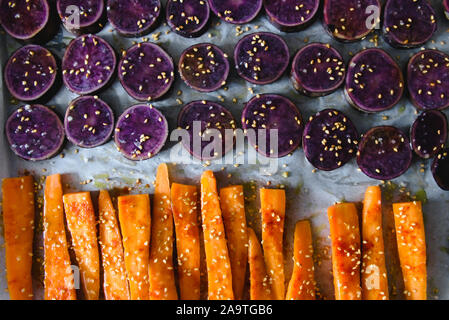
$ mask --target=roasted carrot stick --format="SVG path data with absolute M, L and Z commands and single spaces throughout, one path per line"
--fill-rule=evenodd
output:
M 202 222 L 204 237 L 204 243 L 206 256 L 208 279 L 208 296 L 209 300 L 233 300 L 234 296 L 232 286 L 232 274 L 224 228 L 217 189 L 216 180 L 212 171 L 205 171 L 201 178 L 201 202 Z
M 170 195 L 170 185 L 167 164 L 161 164 L 158 168 L 156 177 L 155 192 L 153 200 L 153 210 L 149 266 L 150 284 L 150 300 L 178 300 L 173 267 L 173 219 Z
M 72 242 L 81 277 L 81 281 L 84 294 L 87 300 L 98 300 L 99 296 L 100 282 L 100 275 L 99 256 L 97 235 L 95 214 L 90 194 L 89 192 L 81 192 L 79 193 L 65 194 L 63 198 L 64 206 L 68 228 L 72 238 Z
M 397 241 L 399 255 L 405 286 L 405 295 L 408 300 L 427 300 L 427 280 L 426 257 L 426 251 L 425 232 L 423 219 L 422 206 L 421 202 L 416 201 L 408 203 L 397 203 L 393 204 L 393 208 Z
M 129 300 L 130 298 L 128 283 L 126 276 L 125 264 L 123 246 L 117 219 L 115 210 L 108 191 L 102 190 L 99 194 L 98 201 L 99 215 L 100 246 L 101 250 L 103 271 L 103 287 L 106 300 Z
M 150 287 L 149 282 L 149 246 L 151 230 L 150 201 L 148 195 L 145 194 L 141 195 L 131 195 L 118 197 L 118 203 L 119 219 L 122 233 L 125 256 L 125 263 L 130 289 L 130 296 L 132 300 L 149 300 Z
M 180 298 L 183 300 L 200 300 L 200 240 L 199 235 L 200 233 L 198 221 L 198 192 L 195 186 L 184 185 L 173 183 L 171 190 L 171 197 L 174 221 L 176 233 L 176 240 L 178 267 L 178 273 L 180 292 Z
M 384 248 L 382 220 L 381 190 L 379 186 L 367 187 L 364 201 L 362 223 L 362 270 L 361 274 L 362 300 L 388 300 L 389 296 L 388 289 L 388 281 L 386 271 Z
M 268 275 L 267 274 L 264 259 L 259 241 L 253 229 L 249 228 L 247 229 L 248 239 L 248 258 L 250 274 L 250 300 L 272 300 L 273 297 Z
M 307 220 L 296 222 L 294 240 L 294 267 L 292 277 L 289 283 L 286 298 L 286 300 L 315 300 L 315 285 L 314 270 L 313 253 L 312 236 L 310 222 Z
M 34 205 L 34 181 L 32 176 L 25 176 L 23 177 L 3 179 L 2 189 L 3 197 L 3 214 L 6 256 L 6 270 L 9 294 L 11 300 L 31 300 L 33 296 L 31 271 L 32 267 L 33 242 L 35 206 Z
M 283 252 L 283 234 L 285 215 L 285 206 L 286 204 L 285 191 L 277 189 L 261 189 L 260 192 L 262 219 L 262 236 L 264 255 L 268 273 L 271 280 L 274 299 L 279 300 L 285 299 L 285 284 Z
M 335 296 L 336 300 L 361 300 L 360 274 L 361 253 L 360 246 L 360 236 L 358 216 L 356 206 L 352 203 L 340 203 L 328 208 L 328 216 L 329 220 L 332 245 L 332 258 Z
M 61 177 L 58 173 L 47 177 L 45 186 L 44 205 L 43 220 L 44 218 L 44 270 L 45 274 L 44 281 L 44 287 L 45 291 L 44 295 L 46 300 L 76 300 L 76 292 L 74 282 L 74 277 L 71 265 L 67 240 L 65 231 L 63 201 L 63 190 L 61 181 Z
M 235 298 L 239 300 L 243 298 L 243 293 L 248 256 L 248 243 L 246 217 L 245 211 L 244 200 L 243 186 L 239 185 L 220 189 L 220 201 L 223 218 L 228 244 L 229 254 L 231 265 L 233 283 L 233 287 Z

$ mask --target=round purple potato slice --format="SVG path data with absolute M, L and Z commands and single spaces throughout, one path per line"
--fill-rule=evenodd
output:
M 431 110 L 422 112 L 415 121 L 411 129 L 411 138 L 412 146 L 416 154 L 422 158 L 427 159 L 436 155 L 445 144 L 447 139 L 447 118 L 442 112 L 435 110 Z
M 105 102 L 98 98 L 93 96 L 84 96 L 78 98 L 71 102 L 65 114 L 64 125 L 68 140 L 74 144 L 83 148 L 91 148 L 99 146 L 107 142 L 111 136 L 114 128 L 114 115 L 112 109 Z
M 242 125 L 244 130 L 248 133 L 248 139 L 252 146 L 261 154 L 267 157 L 276 158 L 280 158 L 286 156 L 294 151 L 300 146 L 304 127 L 301 114 L 295 104 L 285 97 L 273 94 L 259 95 L 251 99 L 246 105 L 243 111 L 242 118 Z M 275 149 L 276 145 L 276 140 L 272 143 L 271 134 L 271 130 L 277 130 L 277 149 Z M 266 138 L 264 143 L 263 139 L 259 142 L 259 133 L 265 133 Z M 249 134 L 249 130 L 255 130 L 254 134 Z
M 263 0 L 208 0 L 211 10 L 222 20 L 229 23 L 236 24 L 244 24 L 249 22 L 253 20 L 258 14 L 262 8 Z
M 184 106 L 178 116 L 178 127 L 188 131 L 190 139 L 188 142 L 184 140 L 182 142 L 185 149 L 196 158 L 203 161 L 208 161 L 218 159 L 222 157 L 234 147 L 234 137 L 233 132 L 236 127 L 235 120 L 230 112 L 220 104 L 209 101 L 204 100 L 200 101 L 194 101 Z M 219 139 L 214 134 L 216 129 L 219 133 Z
M 380 13 L 381 5 L 379 0 L 324 0 L 324 11 L 323 24 L 328 33 L 336 39 L 343 42 L 353 42 L 364 38 L 375 29 L 376 23 L 373 13 L 378 12 Z
M 109 21 L 113 26 L 122 36 L 129 37 L 135 37 L 142 36 L 149 33 L 153 29 L 160 14 L 161 8 L 161 4 L 160 0 L 108 0 L 107 5 L 107 16 Z
M 360 169 L 364 173 L 369 177 L 380 180 L 391 180 L 400 176 L 406 172 L 411 165 L 412 157 L 412 152 L 408 138 L 400 129 L 390 126 L 382 126 L 373 128 L 366 133 L 359 145 L 357 156 L 357 162 Z
M 182 36 L 188 38 L 192 38 L 200 36 L 205 30 L 209 20 L 210 14 L 210 8 L 207 0 L 185 0 L 181 1 L 177 0 L 168 0 L 166 7 L 166 18 L 168 24 L 173 31 Z
M 89 33 L 98 33 L 104 26 L 106 21 L 105 6 L 104 0 L 57 0 L 57 11 L 66 30 L 77 35 Z M 79 12 L 79 20 L 72 17 L 75 13 Z
M 437 29 L 437 24 L 435 11 L 427 0 L 415 0 L 411 1 L 397 0 L 388 0 L 385 6 L 383 22 L 383 31 L 384 37 L 388 43 L 394 47 L 403 48 L 409 48 L 418 47 L 429 41 Z
M 42 105 L 26 105 L 15 111 L 8 119 L 6 123 L 6 136 L 12 150 L 17 156 L 27 160 L 36 161 L 48 159 L 56 155 L 60 150 L 63 144 L 65 135 L 63 125 L 56 113 Z
M 350 61 L 346 78 L 345 93 L 348 100 L 354 107 L 362 111 L 371 113 L 378 112 L 390 109 L 400 101 L 404 91 L 404 81 L 401 69 L 391 56 L 381 49 L 372 48 L 364 50 L 355 55 Z
M 137 44 L 131 47 L 120 60 L 118 68 L 120 82 L 130 96 L 140 101 L 145 101 L 156 100 L 163 96 L 170 88 L 174 80 L 174 66 L 172 58 L 160 47 L 155 44 L 146 42 Z
M 33 101 L 39 99 L 51 91 L 49 90 L 54 86 L 57 75 L 57 64 L 54 56 L 49 50 L 37 45 L 27 45 L 14 52 L 7 62 L 4 73 L 6 85 L 10 92 L 16 99 L 24 101 Z
M 334 109 L 325 109 L 312 116 L 305 127 L 303 135 L 303 146 L 306 158 L 315 167 L 321 170 L 330 171 L 340 168 L 356 155 L 360 136 L 351 120 L 343 113 Z
M 229 73 L 229 62 L 225 53 L 218 47 L 209 43 L 201 43 L 193 46 L 185 50 L 182 54 L 179 63 L 179 70 L 181 77 L 187 85 L 196 90 L 203 92 L 209 92 L 216 91 L 225 84 Z
M 162 113 L 150 105 L 138 104 L 127 109 L 118 119 L 115 131 L 115 142 L 118 149 L 126 158 L 137 161 L 149 159 L 158 153 L 164 145 L 168 136 L 168 124 L 166 119 Z
M 98 91 L 103 88 L 111 81 L 116 65 L 116 56 L 112 47 L 103 39 L 94 35 L 83 35 L 71 41 L 66 50 L 62 61 L 63 77 L 64 84 L 73 92 L 82 95 L 91 94 Z
M 441 51 L 433 50 L 425 50 L 419 52 L 410 59 L 407 70 L 407 84 L 411 100 L 416 107 L 423 110 L 444 109 L 449 106 L 449 56 Z
M 328 44 L 316 43 L 312 43 L 299 50 L 293 61 L 292 68 L 291 79 L 296 90 L 308 96 L 316 97 L 328 95 L 338 89 L 344 82 L 346 71 L 343 58 L 339 52 Z
M 264 0 L 264 5 L 265 11 L 271 23 L 280 30 L 286 32 L 292 32 L 301 30 L 308 26 L 314 19 L 319 8 L 320 2 L 319 0 Z
M 279 36 L 272 33 L 262 32 L 260 33 L 254 33 L 246 36 L 239 41 L 235 48 L 234 54 L 235 64 L 239 75 L 246 80 L 252 83 L 261 85 L 272 83 L 280 78 L 288 67 L 290 56 L 288 47 L 285 41 Z
M 449 152 L 449 148 L 443 148 L 434 159 L 432 166 L 432 173 L 435 180 L 439 187 L 445 191 L 449 191 L 449 155 L 448 157 Z

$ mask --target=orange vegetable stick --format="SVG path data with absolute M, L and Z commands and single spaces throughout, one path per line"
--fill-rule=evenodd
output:
M 243 298 L 243 292 L 245 281 L 246 270 L 248 258 L 248 242 L 246 218 L 244 200 L 243 186 L 239 185 L 220 189 L 220 201 L 224 224 L 225 229 L 228 242 L 229 255 L 231 264 L 233 287 L 235 298 L 239 300 Z
M 204 243 L 206 256 L 208 279 L 208 296 L 209 300 L 233 300 L 234 296 L 232 286 L 232 274 L 224 228 L 216 184 L 216 180 L 212 171 L 205 171 L 201 178 L 201 202 L 202 222 L 204 237 Z
M 178 264 L 178 273 L 180 292 L 180 298 L 183 300 L 200 300 L 200 233 L 198 221 L 198 192 L 195 186 L 184 185 L 173 183 L 171 190 L 171 197 L 174 221 L 176 233 L 176 241 Z
M 427 300 L 427 280 L 426 257 L 426 251 L 425 232 L 423 219 L 422 206 L 421 202 L 416 201 L 408 203 L 397 203 L 393 204 L 393 208 L 399 257 L 401 265 L 404 281 L 406 298 L 409 300 Z
M 87 300 L 99 300 L 100 278 L 100 267 L 95 214 L 90 194 L 89 192 L 81 192 L 79 193 L 64 194 L 63 199 L 68 228 L 71 234 L 73 247 L 78 264 L 81 277 L 81 281 L 84 294 Z
M 43 217 L 44 221 L 44 270 L 45 274 L 44 281 L 44 294 L 45 300 L 76 300 L 76 294 L 73 271 L 72 272 L 68 245 L 66 235 L 64 219 L 63 198 L 63 190 L 61 181 L 61 177 L 58 173 L 47 177 L 45 186 L 44 205 Z
M 146 193 L 141 195 L 131 195 L 118 197 L 118 201 L 119 219 L 122 233 L 125 256 L 125 265 L 129 282 L 130 292 L 130 296 L 132 300 L 149 300 L 150 287 L 149 280 L 149 244 L 151 232 L 150 199 Z
M 98 197 L 99 215 L 100 246 L 101 250 L 103 271 L 103 287 L 106 300 L 130 300 L 128 282 L 126 278 L 126 273 L 123 246 L 115 210 L 112 203 L 109 193 L 105 190 L 101 190 Z
M 31 300 L 33 296 L 31 271 L 32 267 L 33 242 L 35 209 L 34 204 L 34 181 L 32 176 L 24 176 L 26 177 L 8 178 L 3 179 L 2 189 L 3 197 L 3 214 L 6 255 L 6 270 L 9 294 L 11 300 Z
M 250 274 L 250 300 L 272 300 L 273 298 L 271 287 L 268 276 L 266 270 L 264 259 L 259 241 L 253 229 L 248 227 L 247 231 L 248 237 L 248 258 Z
M 336 300 L 361 300 L 360 274 L 361 253 L 360 246 L 360 236 L 358 216 L 356 206 L 352 203 L 340 203 L 328 208 L 328 216 L 329 220 L 332 245 L 332 258 L 335 296 Z
M 283 234 L 285 215 L 285 206 L 286 204 L 285 191 L 277 189 L 261 189 L 260 192 L 262 219 L 262 235 L 264 255 L 268 273 L 271 279 L 273 294 L 275 300 L 285 300 L 285 284 L 283 252 Z
M 296 222 L 294 241 L 294 267 L 292 277 L 289 283 L 286 298 L 286 300 L 315 300 L 315 287 L 314 268 L 313 255 L 312 234 L 309 220 L 307 220 Z
M 362 227 L 362 270 L 361 274 L 362 296 L 362 300 L 388 300 L 389 296 L 388 289 L 388 283 L 385 260 L 382 221 L 381 190 L 379 186 L 367 187 L 365 195 L 363 210 Z
M 150 285 L 150 300 L 176 300 L 178 299 L 173 268 L 173 220 L 170 196 L 170 185 L 167 164 L 161 164 L 158 168 L 156 176 L 155 192 L 153 200 L 153 210 L 150 255 L 149 265 Z

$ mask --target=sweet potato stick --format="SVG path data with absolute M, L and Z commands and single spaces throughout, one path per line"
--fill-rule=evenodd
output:
M 249 228 L 247 229 L 248 239 L 248 257 L 250 276 L 250 300 L 272 300 L 273 298 L 271 287 L 268 276 L 266 270 L 264 259 L 259 241 L 253 229 Z

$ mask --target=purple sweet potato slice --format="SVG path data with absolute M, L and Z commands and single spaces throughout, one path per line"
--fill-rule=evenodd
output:
M 128 49 L 120 61 L 118 67 L 118 74 L 120 82 L 130 96 L 140 101 L 144 101 L 157 100 L 167 93 L 174 81 L 174 66 L 172 58 L 158 45 L 147 42 L 143 42 L 135 45 Z
M 68 46 L 65 52 L 62 63 L 63 80 L 68 89 L 80 95 L 84 95 L 91 94 L 100 90 L 106 86 L 111 80 L 115 70 L 116 64 L 116 56 L 112 47 L 103 39 L 94 35 L 83 35 L 71 41 Z
M 91 148 L 99 146 L 107 142 L 111 136 L 114 128 L 114 115 L 112 109 L 103 101 L 95 96 L 82 96 L 72 101 L 66 111 L 64 122 L 64 125 L 67 137 L 69 141 L 78 146 L 84 148 Z
M 364 38 L 375 29 L 375 21 L 373 20 L 371 24 L 366 22 L 371 22 L 372 18 L 371 18 L 373 10 L 369 9 L 377 7 L 380 13 L 381 5 L 379 0 L 325 0 L 324 2 L 323 23 L 326 30 L 336 39 L 343 42 L 353 42 Z
M 54 56 L 49 50 L 37 45 L 28 45 L 19 49 L 11 55 L 6 65 L 4 73 L 5 77 L 5 83 L 10 92 L 16 99 L 24 101 L 33 101 L 41 98 L 49 93 L 51 89 L 55 84 L 57 73 L 57 64 Z
M 338 89 L 344 82 L 346 71 L 344 61 L 340 53 L 328 44 L 316 43 L 312 43 L 299 50 L 294 59 L 292 66 L 291 79 L 296 90 L 308 96 L 316 97 L 328 95 Z
M 201 43 L 193 46 L 185 50 L 182 54 L 179 63 L 179 70 L 181 77 L 185 82 L 190 87 L 201 92 L 209 92 L 216 91 L 225 84 L 229 73 L 229 62 L 225 53 L 218 47 L 209 43 Z
M 364 173 L 369 177 L 380 180 L 391 180 L 400 176 L 406 172 L 411 165 L 412 157 L 412 151 L 408 137 L 400 129 L 390 126 L 382 126 L 373 128 L 366 133 L 359 145 L 357 156 L 357 162 L 360 169 Z
M 428 0 L 388 0 L 385 5 L 383 23 L 383 31 L 384 37 L 388 43 L 394 47 L 403 48 L 409 48 L 418 47 L 429 41 L 437 29 L 437 24 L 435 12 Z
M 251 99 L 246 105 L 243 111 L 242 118 L 242 126 L 244 130 L 249 131 L 250 129 L 255 130 L 255 135 L 248 134 L 248 141 L 259 153 L 267 157 L 276 158 L 280 158 L 286 156 L 294 151 L 300 146 L 304 127 L 301 113 L 292 101 L 282 96 L 273 94 L 259 95 Z M 271 137 L 272 137 L 271 130 L 277 130 L 278 143 L 277 150 L 273 149 L 275 142 L 272 146 Z M 259 141 L 259 131 L 265 134 L 265 146 L 263 140 Z
M 280 78 L 288 67 L 290 56 L 288 47 L 284 40 L 279 36 L 272 33 L 260 32 L 247 35 L 238 42 L 235 48 L 234 55 L 235 64 L 239 75 L 246 80 L 255 84 L 268 84 L 274 82 Z
M 292 32 L 302 30 L 313 22 L 319 8 L 320 0 L 264 0 L 264 5 L 265 11 L 271 23 L 280 30 L 286 32 Z
M 449 56 L 441 51 L 433 50 L 425 50 L 417 53 L 409 60 L 407 71 L 407 84 L 410 97 L 414 105 L 419 109 L 425 110 L 444 109 L 449 106 Z
M 444 146 L 446 142 L 448 125 L 446 116 L 441 111 L 435 110 L 429 110 L 420 114 L 413 124 L 411 130 L 411 140 L 413 149 L 418 156 L 425 159 L 435 156 Z
M 57 10 L 60 18 L 66 30 L 77 35 L 99 32 L 104 26 L 107 20 L 104 0 L 57 0 Z M 75 12 L 79 12 L 79 21 L 75 21 L 72 15 L 77 13 Z M 78 11 L 73 10 L 74 6 L 78 7 Z
M 192 38 L 197 37 L 204 33 L 209 21 L 210 13 L 210 8 L 207 0 L 185 0 L 181 1 L 177 0 L 168 0 L 166 7 L 166 19 L 168 24 L 173 31 L 182 36 L 188 38 Z
M 371 48 L 362 51 L 355 55 L 350 61 L 346 77 L 345 92 L 348 101 L 356 108 L 362 111 L 371 113 L 378 112 L 390 109 L 400 101 L 404 91 L 404 81 L 401 69 L 391 56 L 381 49 Z
M 221 19 L 226 22 L 234 24 L 244 24 L 249 22 L 253 20 L 258 14 L 262 8 L 263 0 L 208 0 L 211 10 Z
M 449 0 L 444 0 L 443 3 L 445 14 L 447 19 L 449 19 Z
M 108 20 L 121 35 L 127 37 L 135 37 L 142 36 L 149 33 L 154 28 L 160 14 L 161 8 L 161 4 L 160 0 L 108 0 L 107 5 L 107 12 Z
M 321 170 L 330 171 L 340 168 L 344 165 L 356 155 L 360 136 L 351 120 L 343 113 L 334 109 L 325 109 L 312 116 L 305 127 L 303 135 L 303 146 L 306 158 L 315 167 Z
M 449 148 L 445 148 L 440 151 L 434 159 L 432 166 L 432 173 L 435 180 L 439 187 L 445 191 L 449 191 Z
M 208 161 L 221 158 L 234 147 L 234 138 L 233 134 L 225 134 L 229 130 L 233 131 L 236 127 L 235 121 L 231 113 L 219 103 L 203 100 L 201 101 L 194 101 L 184 106 L 178 116 L 178 128 L 187 130 L 191 141 L 182 140 L 183 147 L 196 158 L 203 161 Z M 220 137 L 218 141 L 214 135 L 214 129 L 219 131 Z
M 120 117 L 117 122 L 115 130 L 115 142 L 118 149 L 126 158 L 137 161 L 149 159 L 158 153 L 164 145 L 168 136 L 168 124 L 164 115 L 157 109 L 150 105 L 142 104 L 138 104 L 127 109 Z
M 42 105 L 25 105 L 14 112 L 8 119 L 6 123 L 6 133 L 7 139 L 12 150 L 17 156 L 27 160 L 36 161 L 48 159 L 56 155 L 60 150 L 63 144 L 65 135 L 63 125 L 56 113 Z

